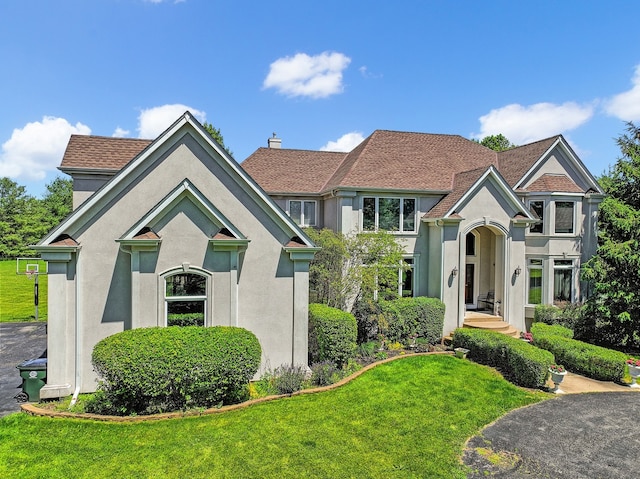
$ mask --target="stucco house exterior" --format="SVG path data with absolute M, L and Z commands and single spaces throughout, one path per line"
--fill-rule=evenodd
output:
M 74 178 L 74 211 L 34 247 L 48 263 L 48 362 L 47 383 L 41 391 L 41 398 L 60 397 L 96 389 L 96 379 L 90 360 L 93 347 L 100 339 L 127 329 L 171 324 L 184 318 L 202 325 L 227 325 L 245 327 L 257 335 L 263 350 L 263 365 L 307 364 L 308 267 L 317 249 L 302 230 L 187 112 L 154 141 L 88 136 L 71 136 L 60 169 Z
M 384 229 L 392 232 L 404 246 L 409 270 L 398 274 L 398 294 L 440 298 L 446 305 L 444 335 L 463 325 L 471 310 L 484 309 L 502 318 L 512 330 L 525 331 L 538 303 L 557 304 L 580 301 L 586 293 L 580 282 L 580 266 L 594 254 L 597 246 L 596 223 L 598 207 L 604 193 L 595 179 L 562 136 L 556 136 L 498 153 L 460 136 L 377 130 L 349 153 L 282 149 L 280 139 L 270 138 L 267 148 L 259 148 L 241 165 L 299 225 L 330 229 L 347 234 Z

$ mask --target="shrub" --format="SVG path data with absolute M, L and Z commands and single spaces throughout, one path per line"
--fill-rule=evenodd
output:
M 173 313 L 168 315 L 167 320 L 168 326 L 204 326 L 204 315 L 201 313 Z
M 354 309 L 358 325 L 358 341 L 364 342 L 375 338 L 378 333 L 382 333 L 390 342 L 407 342 L 412 335 L 425 339 L 431 344 L 437 343 L 442 336 L 445 308 L 444 304 L 436 298 L 418 297 L 414 298 L 399 298 L 387 301 L 382 300 L 378 302 L 366 301 L 359 302 Z
M 551 325 L 544 323 L 533 323 L 531 329 L 531 333 L 536 339 L 538 334 L 547 335 L 545 336 L 551 335 L 560 336 L 565 338 L 572 339 L 574 334 L 572 330 L 566 327 L 559 325 Z
M 311 365 L 312 374 L 311 379 L 311 383 L 316 386 L 327 386 L 333 384 L 336 380 L 339 370 L 333 362 L 329 361 L 325 361 Z
M 537 388 L 544 386 L 547 377 L 548 367 L 555 362 L 553 354 L 518 339 L 495 332 L 469 328 L 458 328 L 453 335 L 453 346 L 469 349 L 467 357 L 479 363 L 495 367 L 500 370 L 505 377 L 513 383 L 524 387 Z
M 101 380 L 99 390 L 91 404 L 91 411 L 106 414 L 148 414 L 200 407 L 209 407 L 223 403 L 233 403 L 246 396 L 248 382 L 258 370 L 261 356 L 261 348 L 254 334 L 242 328 L 228 327 L 172 327 L 163 328 L 143 328 L 124 331 L 101 340 L 93 349 L 92 363 Z
M 566 335 L 565 329 L 558 326 L 551 326 L 541 323 L 534 323 L 531 328 L 536 340 L 536 345 L 553 353 L 557 361 L 573 372 L 578 373 L 597 380 L 612 381 L 621 381 L 624 377 L 627 354 L 573 339 Z
M 276 369 L 273 375 L 273 385 L 279 394 L 291 394 L 302 389 L 307 374 L 306 367 L 301 365 L 290 365 L 282 365 Z
M 577 324 L 581 321 L 582 314 L 584 309 L 582 305 L 578 303 L 568 303 L 561 307 L 557 307 L 553 305 L 544 304 L 540 304 L 535 307 L 534 314 L 534 322 L 540 322 L 552 325 L 560 325 L 573 330 L 575 329 Z
M 340 367 L 355 355 L 357 344 L 357 326 L 355 318 L 352 314 L 321 304 L 310 304 L 309 309 L 309 358 L 311 363 L 330 361 Z

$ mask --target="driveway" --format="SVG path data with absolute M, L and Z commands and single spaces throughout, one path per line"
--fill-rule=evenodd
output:
M 0 417 L 20 410 L 20 406 L 13 397 L 21 391 L 21 377 L 15 366 L 26 360 L 41 357 L 47 348 L 46 323 L 22 322 L 20 323 L 0 323 Z
M 640 395 L 630 392 L 606 392 L 563 395 L 547 401 L 513 411 L 485 428 L 480 434 L 469 440 L 463 461 L 475 471 L 467 477 L 473 479 L 492 477 L 498 478 L 559 479 L 635 479 L 640 477 L 640 469 L 635 453 L 640 447 L 640 424 L 638 420 L 638 409 L 640 405 Z

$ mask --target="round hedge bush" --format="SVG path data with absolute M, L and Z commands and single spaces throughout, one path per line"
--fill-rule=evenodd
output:
M 89 411 L 104 414 L 149 414 L 237 402 L 246 394 L 248 382 L 258 370 L 261 357 L 261 347 L 255 335 L 243 328 L 218 326 L 214 327 L 182 327 L 175 326 L 163 328 L 143 328 L 124 331 L 101 340 L 93 349 L 92 363 L 101 380 L 96 394 L 88 406 Z
M 355 355 L 357 344 L 357 325 L 355 317 L 350 313 L 322 304 L 309 304 L 309 359 L 311 364 L 324 361 L 330 361 L 340 367 Z

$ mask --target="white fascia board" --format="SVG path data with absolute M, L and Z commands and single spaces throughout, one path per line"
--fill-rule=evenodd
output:
M 491 176 L 498 182 L 498 185 L 505 195 L 505 197 L 509 199 L 514 207 L 525 214 L 530 219 L 534 219 L 521 200 L 501 176 L 495 170 L 494 166 L 490 166 L 485 172 L 443 216 L 445 218 L 457 210 L 461 204 L 465 203 L 470 197 L 474 195 L 476 191 L 485 179 Z

